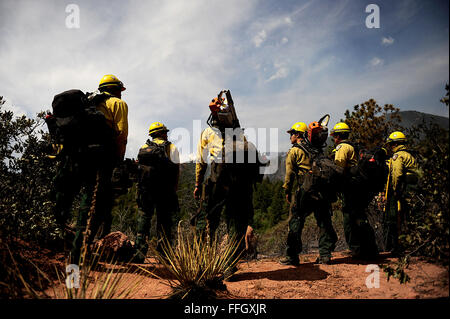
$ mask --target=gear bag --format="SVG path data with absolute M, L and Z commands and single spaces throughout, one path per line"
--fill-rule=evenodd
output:
M 140 188 L 153 189 L 159 188 L 162 185 L 168 185 L 175 180 L 176 169 L 178 169 L 177 165 L 170 160 L 168 154 L 171 143 L 169 141 L 159 144 L 149 140 L 146 141 L 147 147 L 141 148 L 138 154 L 139 172 L 139 178 L 138 180 Z
M 114 135 L 112 128 L 107 123 L 104 114 L 96 109 L 97 105 L 109 97 L 109 95 L 102 93 L 84 93 L 80 90 L 74 89 L 55 95 L 52 104 L 52 113 L 48 112 L 45 120 L 49 130 L 50 135 L 55 144 L 61 144 L 65 152 L 71 154 L 76 153 L 80 155 L 85 155 L 98 157 L 111 149 L 113 141 Z
M 319 199 L 325 199 L 331 202 L 335 201 L 337 198 L 337 193 L 341 191 L 344 184 L 344 170 L 341 166 L 336 165 L 334 161 L 325 156 L 322 151 L 309 146 L 305 143 L 300 144 L 295 144 L 294 147 L 298 147 L 305 151 L 311 157 L 311 169 L 305 174 L 302 187 L 305 192 L 312 194 Z
M 387 160 L 386 152 L 381 148 L 377 147 L 370 150 L 362 148 L 359 152 L 359 159 L 358 164 L 350 169 L 350 178 L 349 182 L 352 187 L 359 190 L 365 189 L 375 194 L 383 190 L 388 174 L 388 168 L 386 164 L 386 158 Z
M 253 144 L 248 142 L 245 138 L 236 137 L 231 140 L 224 143 L 222 163 L 211 162 L 211 176 L 210 178 L 213 183 L 219 183 L 225 185 L 234 185 L 253 184 L 262 181 L 262 176 L 259 171 L 259 169 L 262 164 L 259 159 L 259 155 L 256 148 Z

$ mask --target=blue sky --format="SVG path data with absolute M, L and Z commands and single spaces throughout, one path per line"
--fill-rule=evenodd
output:
M 449 1 L 360 1 L 356 0 L 346 1 L 199 1 L 71 1 L 4 1 L 0 2 L 0 93 L 17 114 L 24 113 L 31 116 L 41 110 L 49 109 L 54 95 L 71 87 L 93 92 L 104 74 L 116 74 L 127 88 L 122 98 L 129 104 L 129 140 L 126 157 L 136 157 L 138 149 L 145 141 L 149 125 L 155 121 L 162 121 L 170 128 L 184 127 L 191 130 L 193 120 L 201 120 L 204 126 L 209 113 L 208 101 L 222 89 L 231 89 L 242 126 L 252 128 L 278 128 L 279 151 L 285 151 L 290 147 L 286 129 L 298 121 L 311 122 L 330 112 L 332 126 L 341 119 L 346 110 L 373 97 L 380 104 L 393 104 L 403 110 L 416 110 L 448 117 L 448 109 L 438 101 L 445 94 L 444 87 L 449 80 Z M 68 29 L 64 23 L 68 15 L 64 10 L 69 2 L 78 5 L 80 12 L 80 28 Z M 365 8 L 372 2 L 380 7 L 380 28 L 367 29 Z

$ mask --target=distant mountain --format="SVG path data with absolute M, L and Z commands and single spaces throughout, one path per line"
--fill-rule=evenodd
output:
M 416 111 L 402 111 L 398 113 L 400 114 L 402 120 L 400 123 L 401 126 L 408 129 L 414 126 L 424 123 L 435 123 L 445 129 L 449 130 L 449 118 L 430 114 Z

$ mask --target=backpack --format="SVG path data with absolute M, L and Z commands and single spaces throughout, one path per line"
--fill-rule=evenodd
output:
M 344 169 L 341 167 L 335 164 L 334 160 L 327 157 L 323 154 L 322 150 L 315 148 L 305 142 L 300 144 L 294 144 L 294 147 L 297 147 L 305 151 L 311 159 L 311 169 L 305 174 L 302 185 L 302 190 L 313 195 L 314 195 L 316 199 L 325 199 L 331 202 L 335 201 L 337 198 L 337 193 L 343 190 L 345 182 Z
M 174 179 L 177 167 L 177 165 L 171 161 L 168 155 L 168 151 L 171 143 L 168 140 L 160 144 L 147 139 L 146 143 L 148 147 L 140 149 L 138 154 L 139 172 L 139 176 L 138 181 L 140 188 L 149 188 L 154 189 L 162 185 L 169 185 Z M 157 184 L 154 180 L 158 180 Z
M 103 93 L 84 93 L 80 90 L 74 89 L 55 95 L 52 104 L 52 112 L 49 111 L 45 119 L 51 137 L 54 143 L 63 145 L 63 151 L 71 155 L 75 153 L 80 155 L 93 156 L 105 155 L 107 151 L 111 149 L 114 135 L 112 128 L 108 125 L 104 114 L 96 109 L 96 105 L 110 97 Z
M 254 145 L 243 138 L 234 138 L 231 142 L 226 139 L 223 150 L 223 162 L 221 163 L 212 162 L 211 167 L 211 181 L 215 183 L 219 183 L 226 185 L 242 186 L 261 182 L 263 175 L 259 173 L 259 168 L 263 165 L 259 159 L 259 153 Z
M 363 148 L 359 151 L 359 159 L 358 164 L 350 169 L 349 180 L 350 187 L 359 190 L 366 190 L 366 193 L 375 194 L 383 190 L 386 183 L 388 172 L 388 168 L 386 162 L 387 158 L 386 151 L 379 147 L 370 150 Z

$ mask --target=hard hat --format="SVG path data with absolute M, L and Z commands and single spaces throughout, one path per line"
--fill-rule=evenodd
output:
M 295 122 L 297 123 L 293 124 L 291 128 L 286 132 L 289 133 L 302 133 L 306 132 L 307 128 L 307 125 L 305 123 L 301 122 Z
M 151 124 L 149 128 L 149 135 L 151 135 L 158 132 L 167 132 L 169 131 L 165 125 L 159 122 L 155 122 Z
M 403 133 L 399 131 L 394 131 L 396 132 L 391 133 L 387 139 L 386 141 L 387 143 L 398 142 L 405 142 L 407 141 L 406 137 Z
M 333 135 L 335 133 L 350 133 L 350 128 L 347 124 L 343 122 L 338 122 L 333 128 L 330 133 L 330 135 Z
M 126 88 L 122 85 L 124 84 L 115 76 L 111 74 L 107 74 L 109 75 L 104 75 L 100 81 L 99 86 L 99 90 L 100 88 L 113 87 L 119 87 L 123 92 Z

